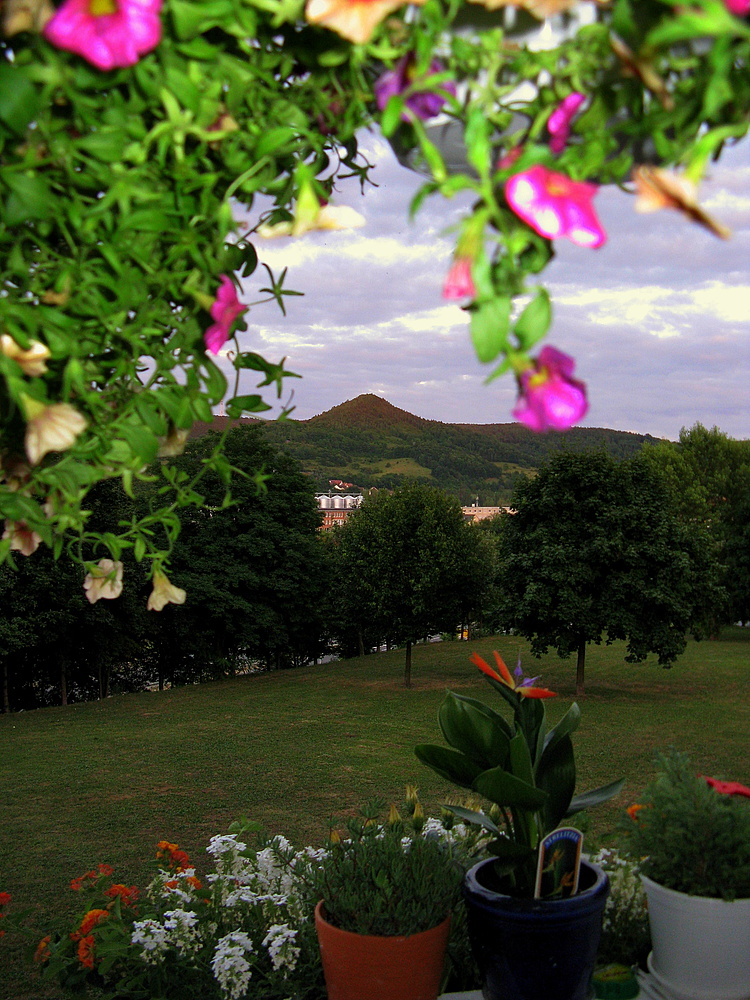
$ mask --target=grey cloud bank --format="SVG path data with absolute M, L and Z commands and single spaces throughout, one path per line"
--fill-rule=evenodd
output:
M 725 243 L 673 212 L 636 215 L 632 195 L 602 188 L 595 203 L 608 235 L 608 244 L 595 252 L 558 240 L 555 260 L 542 276 L 552 295 L 555 316 L 548 341 L 577 358 L 577 375 L 587 383 L 590 409 L 583 423 L 676 438 L 681 428 L 700 422 L 739 438 L 750 438 L 750 269 L 750 144 L 744 142 L 713 167 L 701 190 L 701 204 L 733 229 L 733 238 Z M 510 421 L 517 391 L 510 375 L 483 384 L 492 367 L 479 364 L 473 353 L 465 312 L 441 298 L 443 280 L 450 263 L 462 203 L 431 198 L 410 223 L 407 208 L 421 178 L 400 167 L 383 140 L 365 137 L 377 185 L 360 198 L 358 184 L 342 188 L 335 200 L 354 206 L 368 219 L 365 228 L 256 243 L 260 258 L 276 272 L 288 266 L 287 286 L 305 293 L 303 298 L 288 298 L 286 318 L 275 306 L 256 306 L 247 313 L 248 331 L 239 335 L 242 349 L 259 351 L 272 360 L 287 356 L 287 367 L 304 377 L 293 381 L 295 417 L 303 420 L 367 391 L 415 414 L 447 422 L 493 423 Z M 243 300 L 252 303 L 266 274 L 260 267 L 246 283 Z M 240 391 L 253 390 L 252 373 L 245 373 Z

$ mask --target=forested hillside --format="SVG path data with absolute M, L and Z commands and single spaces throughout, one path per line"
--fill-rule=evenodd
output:
M 580 451 L 601 447 L 615 458 L 627 458 L 638 452 L 646 440 L 656 444 L 656 437 L 599 428 L 575 428 L 563 434 L 537 435 L 518 424 L 451 424 L 424 419 L 396 407 L 374 394 L 363 394 L 310 419 L 266 423 L 266 433 L 271 443 L 296 457 L 320 489 L 327 489 L 329 479 L 338 479 L 362 487 L 394 488 L 414 479 L 445 489 L 467 504 L 478 497 L 481 505 L 506 503 L 518 477 L 531 475 L 550 455 L 563 450 Z M 215 427 L 227 419 L 217 418 Z

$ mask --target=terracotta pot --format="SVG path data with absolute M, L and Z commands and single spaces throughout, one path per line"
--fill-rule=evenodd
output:
M 315 914 L 316 927 L 329 1000 L 436 1000 L 440 990 L 450 925 L 450 915 L 434 928 L 408 936 L 383 937 L 357 934 L 336 927 L 325 920 L 322 901 L 316 905 Z

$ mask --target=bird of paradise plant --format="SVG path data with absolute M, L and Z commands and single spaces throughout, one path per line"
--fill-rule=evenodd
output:
M 544 701 L 557 695 L 548 689 L 536 686 L 537 678 L 524 678 L 520 663 L 512 675 L 499 653 L 495 652 L 496 670 L 475 652 L 470 658 L 513 711 L 512 723 L 482 701 L 448 691 L 437 716 L 447 747 L 423 743 L 414 748 L 418 758 L 440 776 L 489 800 L 493 805 L 489 814 L 455 806 L 447 807 L 463 820 L 481 825 L 495 836 L 486 847 L 496 858 L 496 871 L 510 895 L 525 896 L 533 895 L 539 842 L 566 818 L 615 796 L 623 785 L 622 779 L 580 795 L 575 795 L 576 773 L 572 737 L 580 722 L 581 712 L 574 702 L 555 726 L 548 726 Z

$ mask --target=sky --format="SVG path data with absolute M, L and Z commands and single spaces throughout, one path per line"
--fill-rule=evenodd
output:
M 698 422 L 740 439 L 750 439 L 750 147 L 746 140 L 712 165 L 699 193 L 702 207 L 734 232 L 725 242 L 671 210 L 645 215 L 634 212 L 634 197 L 613 187 L 601 188 L 594 203 L 609 239 L 601 249 L 580 248 L 563 239 L 555 242 L 556 259 L 540 277 L 550 290 L 555 315 L 547 342 L 576 358 L 576 376 L 587 383 L 590 409 L 580 425 L 646 433 L 676 441 L 681 430 Z M 410 222 L 407 207 L 422 178 L 398 164 L 386 141 L 374 133 L 361 137 L 377 185 L 361 196 L 358 182 L 343 182 L 331 202 L 353 206 L 367 219 L 363 228 L 254 242 L 260 258 L 276 273 L 288 266 L 286 286 L 305 295 L 287 299 L 287 317 L 274 305 L 253 306 L 246 315 L 248 330 L 239 335 L 241 350 L 256 351 L 304 376 L 288 380 L 283 402 L 295 406 L 292 418 L 305 420 L 363 393 L 373 393 L 418 416 L 450 423 L 510 423 L 517 390 L 511 374 L 484 384 L 493 365 L 483 366 L 474 355 L 465 311 L 441 298 L 443 281 L 451 259 L 463 203 L 433 195 Z M 242 302 L 255 301 L 267 275 L 261 266 L 243 285 Z M 244 372 L 239 392 L 255 392 L 255 372 Z

